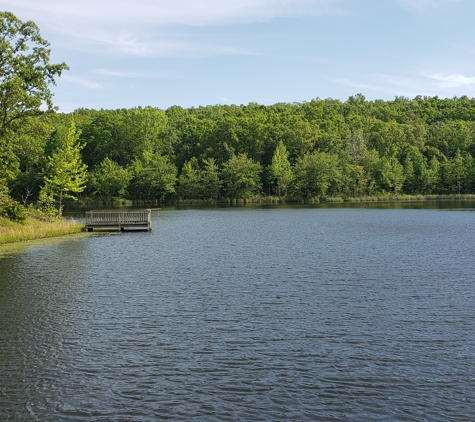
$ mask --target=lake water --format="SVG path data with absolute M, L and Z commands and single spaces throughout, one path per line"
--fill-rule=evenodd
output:
M 0 421 L 140 421 L 163 420 L 228 421 L 328 421 L 473 421 L 475 416 L 475 213 L 474 209 L 380 209 L 283 207 L 153 211 L 153 232 L 78 237 L 37 243 L 22 250 L 0 248 Z

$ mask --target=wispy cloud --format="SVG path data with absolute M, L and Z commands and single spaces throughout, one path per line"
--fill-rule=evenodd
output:
M 136 36 L 124 31 L 116 33 L 106 32 L 101 30 L 97 31 L 93 29 L 87 33 L 83 33 L 69 30 L 68 34 L 71 38 L 62 42 L 70 48 L 74 47 L 77 49 L 88 53 L 93 52 L 101 52 L 105 54 L 132 56 L 145 58 L 158 57 L 206 57 L 216 55 L 254 55 L 253 51 L 217 44 L 193 42 L 193 41 L 166 39 L 168 36 L 161 39 L 155 39 L 148 36 L 142 37 Z
M 75 1 L 53 0 L 2 0 L 4 8 L 20 10 L 40 17 L 44 21 L 56 24 L 63 22 L 67 24 L 72 22 L 86 26 L 93 24 L 121 24 L 128 27 L 146 24 L 161 25 L 172 25 L 176 24 L 193 26 L 216 25 L 265 21 L 276 18 L 282 18 L 327 13 L 335 10 L 335 4 L 340 0 L 190 0 L 137 0 L 133 2 L 129 0 L 87 0 Z
M 94 90 L 103 89 L 103 85 L 100 83 L 90 81 L 79 77 L 73 76 L 67 74 L 62 76 L 62 79 L 74 84 L 86 87 Z
M 202 42 L 198 41 L 196 31 L 205 26 L 217 26 L 267 21 L 277 18 L 288 18 L 329 13 L 335 10 L 335 6 L 339 0 L 252 0 L 137 0 L 133 3 L 128 0 L 87 0 L 77 1 L 51 0 L 3 0 L 3 7 L 13 11 L 22 20 L 33 19 L 39 26 L 60 37 L 55 39 L 55 44 L 62 43 L 65 47 L 86 52 L 96 52 L 141 57 L 205 57 L 215 55 L 229 55 L 256 54 L 245 49 L 233 47 L 218 39 Z
M 96 70 L 93 72 L 100 75 L 111 76 L 120 78 L 141 79 L 177 79 L 183 77 L 183 75 L 176 72 L 172 73 L 167 73 L 163 72 L 157 73 L 149 73 L 137 71 L 129 71 L 106 69 L 101 68 Z
M 454 74 L 444 75 L 437 73 L 421 72 L 421 76 L 422 76 L 436 82 L 439 87 L 444 88 L 468 87 L 475 84 L 475 77 L 472 77 L 459 74 Z

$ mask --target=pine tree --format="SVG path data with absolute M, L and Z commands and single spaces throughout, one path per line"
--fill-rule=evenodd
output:
M 281 192 L 285 192 L 288 186 L 292 181 L 294 177 L 289 159 L 289 154 L 283 142 L 281 140 L 277 146 L 275 150 L 270 168 L 272 176 L 277 180 L 278 196 L 281 197 Z
M 82 192 L 85 188 L 85 184 L 87 179 L 87 166 L 83 164 L 80 151 L 84 147 L 77 142 L 81 131 L 76 130 L 74 122 L 72 122 L 62 143 L 53 153 L 48 159 L 48 173 L 44 178 L 45 185 L 42 189 L 43 197 L 57 198 L 59 202 L 58 211 L 58 216 L 62 216 L 63 199 L 68 198 L 76 200 L 75 194 Z

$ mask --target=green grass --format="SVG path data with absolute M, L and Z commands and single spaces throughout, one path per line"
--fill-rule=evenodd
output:
M 55 237 L 79 233 L 84 230 L 84 225 L 74 221 L 58 220 L 51 222 L 37 220 L 29 216 L 24 223 L 17 223 L 5 218 L 0 217 L 0 244 L 19 242 L 30 240 Z

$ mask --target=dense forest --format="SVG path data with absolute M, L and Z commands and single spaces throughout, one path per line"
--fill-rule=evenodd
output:
M 436 97 L 397 98 L 393 101 L 368 101 L 359 93 L 345 102 L 329 99 L 290 104 L 225 106 L 221 105 L 184 109 L 177 106 L 162 110 L 150 107 L 114 110 L 93 110 L 81 109 L 69 114 L 50 114 L 22 126 L 24 141 L 17 145 L 9 163 L 2 162 L 2 174 L 8 174 L 8 186 L 12 196 L 18 200 L 37 199 L 55 167 L 66 165 L 53 163 L 55 156 L 78 153 L 78 166 L 84 170 L 81 197 L 106 201 L 124 197 L 133 201 L 220 200 L 254 199 L 269 196 L 290 200 L 339 197 L 344 199 L 365 196 L 412 194 L 458 194 L 475 192 L 475 99 L 466 98 L 440 99 Z
M 348 198 L 394 194 L 458 194 L 475 192 L 475 99 L 466 98 L 442 99 L 435 97 L 397 98 L 393 101 L 368 101 L 360 93 L 344 102 L 330 99 L 291 104 L 226 106 L 221 105 L 184 109 L 177 106 L 162 110 L 150 107 L 114 110 L 93 110 L 81 109 L 69 114 L 50 114 L 24 122 L 19 129 L 22 141 L 14 146 L 8 161 L 2 160 L 2 173 L 8 180 L 8 187 L 12 197 L 23 201 L 39 199 L 43 188 L 55 170 L 76 160 L 80 188 L 74 195 L 104 201 L 125 198 L 135 201 L 220 200 L 250 200 L 265 196 L 296 200 L 331 197 Z M 66 160 L 58 164 L 55 159 Z

